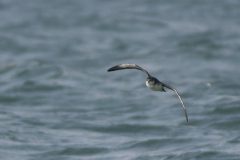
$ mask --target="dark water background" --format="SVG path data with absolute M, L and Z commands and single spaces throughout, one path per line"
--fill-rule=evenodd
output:
M 77 160 L 81 159 L 96 160 L 174 160 L 178 159 L 187 160 L 240 160 L 240 154 L 240 2 L 236 0 L 150 0 L 146 1 L 138 0 L 36 0 L 2 0 L 0 6 L 0 159 L 9 160 L 15 159 L 48 160 Z M 120 63 L 136 63 L 147 70 L 161 81 L 175 87 L 179 92 L 187 108 L 189 119 L 187 123 L 179 100 L 175 93 L 169 90 L 165 93 L 152 91 L 145 86 L 146 75 L 142 72 L 135 70 L 127 70 L 108 73 L 107 69 Z

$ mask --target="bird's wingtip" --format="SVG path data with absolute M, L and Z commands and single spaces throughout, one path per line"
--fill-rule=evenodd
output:
M 188 116 L 186 115 L 185 114 L 186 118 L 186 119 L 188 123 Z
M 106 71 L 110 72 L 114 70 L 113 69 L 111 68 Z

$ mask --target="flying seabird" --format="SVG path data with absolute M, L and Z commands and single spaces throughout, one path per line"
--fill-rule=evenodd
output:
M 142 71 L 148 75 L 148 79 L 147 77 L 146 82 L 147 87 L 154 91 L 160 91 L 167 92 L 164 90 L 164 86 L 165 87 L 174 91 L 178 96 L 182 104 L 184 112 L 185 112 L 185 114 L 187 122 L 188 122 L 188 118 L 186 109 L 182 100 L 177 90 L 173 87 L 169 85 L 159 81 L 157 78 L 153 77 L 145 70 L 139 66 L 135 64 L 119 64 L 121 65 L 117 65 L 108 69 L 108 72 L 113 71 L 125 69 L 137 69 Z

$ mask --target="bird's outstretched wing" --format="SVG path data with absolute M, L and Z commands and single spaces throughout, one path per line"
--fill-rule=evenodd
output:
M 108 72 L 117 70 L 128 69 L 137 69 L 142 71 L 148 75 L 148 77 L 151 77 L 151 75 L 145 70 L 139 66 L 135 64 L 119 64 L 121 65 L 117 65 L 113 67 L 112 66 L 109 70 L 108 68 Z
M 162 83 L 163 86 L 168 88 L 174 91 L 175 91 L 179 98 L 182 104 L 185 114 L 187 122 L 188 122 L 188 117 L 186 109 L 182 100 L 177 90 L 173 87 L 167 84 Z

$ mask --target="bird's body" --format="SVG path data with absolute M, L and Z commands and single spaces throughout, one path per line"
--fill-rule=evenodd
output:
M 179 94 L 176 89 L 171 86 L 161 82 L 156 78 L 151 76 L 147 71 L 135 64 L 121 64 L 110 68 L 109 70 L 108 68 L 108 71 L 112 71 L 126 69 L 137 69 L 142 71 L 148 75 L 148 77 L 146 81 L 146 86 L 152 90 L 155 91 L 160 91 L 165 92 L 164 87 L 168 87 L 167 88 L 172 90 L 175 91 L 179 98 L 181 102 L 185 113 L 186 119 L 188 122 L 188 118 L 187 114 L 186 109 L 182 100 Z
M 161 91 L 165 92 L 164 88 L 162 84 L 159 80 L 154 77 L 150 77 L 152 78 L 147 78 L 146 82 L 146 86 L 152 90 L 155 91 L 160 91 L 163 92 Z

